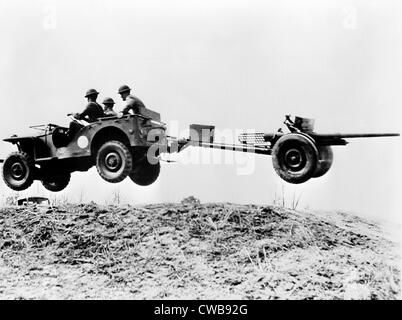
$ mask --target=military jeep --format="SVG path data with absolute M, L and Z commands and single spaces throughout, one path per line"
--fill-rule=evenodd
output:
M 160 167 L 157 153 L 152 161 L 147 156 L 148 149 L 152 145 L 162 143 L 165 138 L 165 124 L 160 121 L 160 114 L 151 110 L 147 109 L 138 114 L 100 118 L 97 122 L 89 123 L 84 123 L 82 128 L 75 134 L 71 141 L 64 143 L 68 128 L 52 124 L 34 126 L 30 128 L 40 129 L 41 133 L 35 136 L 12 136 L 3 140 L 18 146 L 18 152 L 11 153 L 3 162 L 3 178 L 7 186 L 14 190 L 19 191 L 26 189 L 36 180 L 40 180 L 45 188 L 54 192 L 63 190 L 69 183 L 72 172 L 88 170 L 95 165 L 99 174 L 106 182 L 117 183 L 129 176 L 132 181 L 139 185 L 145 186 L 153 183 L 159 177 Z M 73 118 L 73 121 L 80 121 Z

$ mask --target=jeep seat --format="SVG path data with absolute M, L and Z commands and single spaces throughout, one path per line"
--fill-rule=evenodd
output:
M 57 148 L 63 147 L 67 145 L 69 141 L 67 140 L 69 140 L 66 133 L 68 129 L 63 127 L 58 127 L 54 129 L 52 133 L 52 139 L 53 145 Z

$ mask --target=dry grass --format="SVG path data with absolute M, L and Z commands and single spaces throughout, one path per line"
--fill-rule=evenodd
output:
M 24 208 L 4 208 L 0 210 L 0 297 L 7 298 L 151 298 L 184 299 L 188 298 L 279 299 L 397 299 L 400 293 L 400 274 L 397 244 L 384 238 L 380 227 L 373 222 L 341 213 L 334 213 L 330 218 L 274 206 L 219 204 L 201 204 L 195 201 L 186 201 L 181 204 L 161 204 L 138 207 L 109 205 L 99 206 L 93 203 L 85 205 L 60 205 L 44 211 L 34 207 Z M 49 273 L 58 275 L 50 282 Z M 79 279 L 88 279 L 78 286 Z

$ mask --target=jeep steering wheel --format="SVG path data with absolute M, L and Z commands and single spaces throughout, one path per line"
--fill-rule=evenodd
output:
M 68 113 L 67 115 L 71 120 L 80 124 L 84 126 L 86 126 L 88 123 L 86 121 L 77 119 L 74 117 L 74 113 Z

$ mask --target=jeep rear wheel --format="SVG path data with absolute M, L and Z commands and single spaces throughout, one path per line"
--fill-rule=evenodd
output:
M 54 192 L 58 192 L 64 189 L 68 186 L 70 180 L 71 174 L 69 173 L 62 173 L 64 174 L 60 174 L 52 176 L 47 177 L 42 179 L 42 183 L 45 188 L 50 191 Z
M 158 162 L 155 164 L 150 164 L 146 157 L 144 160 L 143 160 L 139 163 L 135 165 L 132 171 L 129 176 L 132 181 L 137 184 L 142 186 L 146 186 L 150 185 L 156 181 L 159 175 L 160 171 L 160 163 Z
M 130 173 L 132 169 L 132 156 L 127 146 L 121 142 L 113 140 L 104 143 L 99 149 L 97 153 L 96 160 L 96 164 L 97 170 L 100 176 L 105 180 L 112 183 L 116 183 L 121 181 L 125 179 Z
M 27 189 L 33 183 L 34 177 L 34 164 L 31 158 L 27 153 L 23 152 L 13 152 L 6 158 L 3 164 L 3 179 L 7 186 L 12 189 L 16 191 L 21 191 Z

